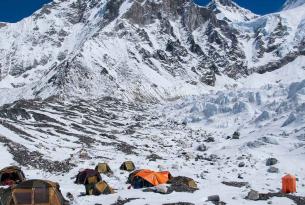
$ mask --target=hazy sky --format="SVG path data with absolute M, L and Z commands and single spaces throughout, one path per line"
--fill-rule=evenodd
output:
M 34 12 L 39 9 L 42 5 L 51 1 L 52 0 L 0 0 L 0 21 L 5 22 L 15 22 L 20 20 L 25 17 L 30 16 Z M 264 14 L 274 12 L 279 10 L 285 1 L 286 0 L 234 0 L 239 4 L 244 7 L 249 9 L 258 14 Z M 205 5 L 210 1 L 208 0 L 194 0 L 199 4 Z

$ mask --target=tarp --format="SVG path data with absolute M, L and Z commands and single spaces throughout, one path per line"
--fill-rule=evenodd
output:
M 161 172 L 157 172 L 150 170 L 140 170 L 133 176 L 136 177 L 140 177 L 154 186 L 156 186 L 160 184 L 164 184 L 168 182 L 171 176 L 170 172 L 166 171 Z

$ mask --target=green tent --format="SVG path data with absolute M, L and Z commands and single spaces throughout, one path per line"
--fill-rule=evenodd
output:
M 19 183 L 21 184 L 14 185 L 7 189 L 0 191 L 0 197 L 1 205 L 29 205 L 33 204 L 38 205 L 67 205 L 70 203 L 65 200 L 61 192 L 58 184 L 50 181 L 42 180 L 29 180 Z

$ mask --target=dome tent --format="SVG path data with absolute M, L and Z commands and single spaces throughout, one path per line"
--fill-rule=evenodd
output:
M 98 183 L 94 185 L 92 193 L 93 195 L 97 195 L 104 194 L 104 195 L 109 194 L 113 194 L 114 192 L 112 188 L 104 181 L 102 181 L 98 182 Z
M 98 164 L 95 168 L 95 170 L 99 172 L 100 173 L 106 174 L 108 173 L 112 173 L 112 171 L 107 163 L 98 163 Z
M 95 170 L 91 169 L 86 169 L 79 172 L 76 177 L 75 183 L 78 184 L 85 184 L 83 185 L 90 184 L 95 184 L 100 181 L 101 181 L 101 177 L 99 173 Z
M 14 166 L 11 166 L 4 168 L 1 170 L 0 171 L 0 185 L 10 185 L 19 183 L 26 180 L 25 176 L 23 172 L 20 167 Z
M 156 186 L 160 184 L 165 184 L 171 179 L 171 175 L 170 172 L 166 171 L 160 172 L 155 172 L 151 170 L 147 170 L 146 169 L 142 170 L 138 170 L 130 174 L 128 179 L 128 183 L 130 183 L 135 189 L 147 187 L 151 187 Z
M 133 162 L 131 161 L 125 161 L 125 163 L 124 161 L 120 167 L 121 170 L 130 171 L 128 172 L 135 170 L 135 166 Z
M 16 204 L 21 205 L 37 204 L 50 205 L 67 205 L 70 203 L 65 200 L 61 192 L 58 184 L 50 181 L 42 180 L 29 180 L 20 183 L 9 188 L 5 190 L 1 193 L 1 205 L 12 205 Z

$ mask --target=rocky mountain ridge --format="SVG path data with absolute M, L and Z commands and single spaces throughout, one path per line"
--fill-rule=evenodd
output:
M 56 0 L 41 9 L 30 17 L 15 24 L 3 24 L 0 29 L 0 54 L 1 60 L 0 65 L 1 73 L 0 77 L 1 103 L 8 103 L 20 99 L 46 98 L 52 96 L 60 96 L 64 98 L 98 98 L 104 96 L 117 96 L 122 99 L 146 101 L 152 102 L 180 97 L 189 94 L 198 94 L 206 91 L 226 77 L 234 79 L 245 77 L 255 72 L 262 73 L 275 70 L 292 61 L 304 53 L 304 27 L 302 15 L 298 15 L 297 19 L 291 15 L 295 12 L 304 13 L 302 6 L 274 14 L 263 16 L 258 16 L 228 0 L 214 0 L 206 7 L 198 6 L 191 0 L 165 0 L 161 1 L 153 0 L 114 0 L 110 1 L 82 0 Z

